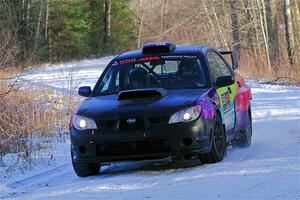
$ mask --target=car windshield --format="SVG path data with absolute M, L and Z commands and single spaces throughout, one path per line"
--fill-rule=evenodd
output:
M 112 62 L 102 79 L 96 86 L 94 90 L 94 96 L 116 94 L 120 92 L 120 91 L 136 89 L 156 88 L 175 89 L 180 89 L 201 88 L 205 87 L 207 82 L 204 68 L 196 55 L 169 55 L 167 56 L 155 56 L 136 58 L 119 59 Z

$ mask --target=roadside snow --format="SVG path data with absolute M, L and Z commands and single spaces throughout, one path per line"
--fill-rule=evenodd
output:
M 52 66 L 46 65 L 41 68 L 32 70 L 27 72 L 21 77 L 20 81 L 23 83 L 25 82 L 27 86 L 34 86 L 38 87 L 49 88 L 66 93 L 70 91 L 74 91 L 78 89 L 79 86 L 89 86 L 94 87 L 97 80 L 110 60 L 112 60 L 114 56 L 108 56 L 108 57 L 86 60 L 64 64 L 58 64 Z
M 253 81 L 248 81 L 247 84 L 252 88 L 252 92 L 254 96 L 253 105 L 252 109 L 254 120 L 265 120 L 276 119 L 278 118 L 282 120 L 296 119 L 300 119 L 300 88 L 298 87 L 284 86 L 263 84 L 259 84 Z
M 254 122 L 253 127 L 253 143 L 249 148 L 239 149 L 228 148 L 226 159 L 219 163 L 207 165 L 199 165 L 194 167 L 173 169 L 165 162 L 131 162 L 119 163 L 103 167 L 100 175 L 86 178 L 80 178 L 76 176 L 72 169 L 69 156 L 69 142 L 54 144 L 58 146 L 54 152 L 55 164 L 35 170 L 23 175 L 18 175 L 9 180 L 1 177 L 0 182 L 0 198 L 15 199 L 132 199 L 271 199 L 300 199 L 300 87 L 279 86 L 260 84 L 254 81 L 247 81 L 252 88 L 253 96 L 252 106 Z M 107 58 L 88 60 L 41 69 L 33 72 L 23 77 L 23 81 L 38 86 L 46 86 L 64 92 L 70 89 L 74 91 L 79 85 L 94 85 L 105 65 L 112 57 Z M 72 84 L 69 82 L 72 73 Z

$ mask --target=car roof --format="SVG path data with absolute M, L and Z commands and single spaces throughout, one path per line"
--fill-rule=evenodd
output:
M 154 54 L 156 53 L 150 54 L 142 54 L 142 49 L 138 50 L 125 52 L 121 54 L 116 57 L 118 59 L 122 59 L 136 57 L 150 56 L 157 55 L 167 55 L 186 54 L 196 54 L 202 52 L 204 53 L 205 52 L 210 49 L 214 49 L 211 46 L 207 45 L 176 45 L 176 49 L 169 53 L 163 53 Z

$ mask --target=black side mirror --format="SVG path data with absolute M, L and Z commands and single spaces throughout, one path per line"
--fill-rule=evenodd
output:
M 79 87 L 78 92 L 79 95 L 85 97 L 89 97 L 92 91 L 91 92 L 91 87 L 89 86 L 81 86 L 83 87 Z
M 222 77 L 218 77 L 216 81 L 216 86 L 219 87 L 223 87 L 228 86 L 234 84 L 235 81 L 233 77 L 231 76 L 220 76 Z
M 239 67 L 237 55 L 234 51 L 220 51 L 221 55 L 225 58 L 225 56 L 229 56 L 230 55 L 231 64 L 231 68 L 234 70 L 238 69 Z M 229 60 L 227 59 L 226 59 L 227 61 Z

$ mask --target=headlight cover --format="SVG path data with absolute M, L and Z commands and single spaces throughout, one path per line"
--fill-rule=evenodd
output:
M 75 129 L 80 130 L 97 129 L 97 128 L 96 124 L 94 120 L 83 116 L 78 115 L 74 115 L 72 119 L 72 122 Z
M 188 122 L 192 121 L 196 119 L 200 116 L 201 111 L 201 107 L 198 105 L 196 106 L 194 106 L 175 113 L 170 117 L 169 124 L 180 122 Z

